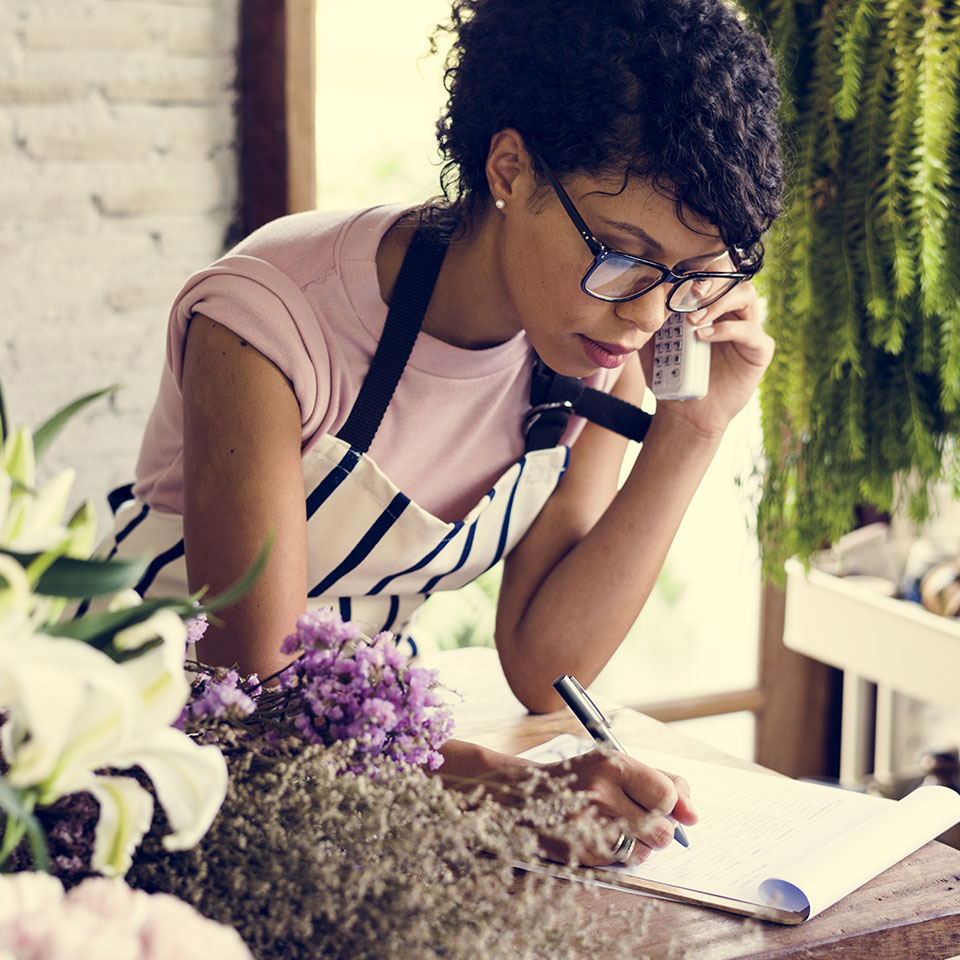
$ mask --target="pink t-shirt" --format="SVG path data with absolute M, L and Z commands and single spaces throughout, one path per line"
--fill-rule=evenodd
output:
M 384 327 L 387 309 L 380 296 L 375 256 L 382 236 L 407 208 L 386 205 L 354 213 L 309 212 L 287 216 L 262 227 L 207 269 L 196 273 L 185 283 L 170 312 L 166 358 L 159 393 L 145 432 L 137 468 L 136 496 L 162 512 L 183 513 L 181 380 L 184 342 L 192 314 L 202 313 L 249 342 L 280 369 L 292 384 L 300 407 L 302 451 L 306 452 L 319 435 L 338 432 L 349 414 Z M 460 520 L 523 452 L 522 421 L 528 406 L 533 351 L 523 332 L 494 347 L 478 350 L 458 348 L 421 332 L 368 454 L 405 494 L 444 521 Z M 602 371 L 585 381 L 591 386 L 609 391 L 619 371 Z M 562 442 L 572 443 L 585 422 L 574 416 Z

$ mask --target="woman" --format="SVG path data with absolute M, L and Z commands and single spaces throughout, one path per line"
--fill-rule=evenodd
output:
M 445 197 L 417 208 L 381 207 L 348 215 L 310 212 L 268 224 L 187 284 L 173 307 L 163 381 L 141 452 L 134 500 L 117 517 L 118 550 L 156 555 L 142 590 L 223 589 L 246 570 L 272 529 L 275 538 L 268 565 L 256 585 L 204 638 L 204 658 L 268 676 L 286 664 L 278 645 L 307 604 L 331 603 L 368 630 L 397 629 L 432 590 L 458 587 L 505 556 L 496 627 L 498 653 L 513 692 L 534 712 L 561 706 L 550 682 L 565 671 L 589 684 L 610 657 L 645 604 L 679 522 L 730 420 L 752 394 L 773 353 L 749 278 L 762 262 L 761 236 L 778 212 L 781 176 L 774 116 L 778 100 L 772 65 L 762 43 L 722 0 L 455 0 L 452 28 L 457 36 L 445 81 L 451 97 L 438 127 Z M 704 400 L 660 403 L 635 465 L 619 493 L 617 481 L 626 440 L 615 431 L 569 414 L 565 399 L 585 384 L 624 403 L 594 399 L 581 408 L 629 434 L 646 424 L 638 412 L 651 362 L 653 336 L 670 310 L 681 310 L 713 348 L 709 393 Z M 696 821 L 685 783 L 634 761 L 591 754 L 573 761 L 577 779 L 603 813 L 636 824 L 635 861 L 671 841 L 674 823 Z M 524 775 L 525 762 L 453 740 L 445 747 L 444 773 L 508 782 Z M 594 862 L 610 862 L 611 852 L 593 851 Z

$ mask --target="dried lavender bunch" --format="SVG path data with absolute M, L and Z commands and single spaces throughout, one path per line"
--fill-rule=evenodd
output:
M 547 877 L 516 883 L 512 861 L 537 859 L 538 829 L 555 832 L 577 812 L 580 833 L 591 819 L 583 796 L 533 775 L 509 805 L 492 801 L 479 790 L 445 790 L 439 778 L 381 757 L 378 776 L 350 773 L 357 747 L 348 741 L 328 747 L 287 736 L 256 749 L 249 739 L 228 755 L 231 785 L 220 815 L 198 847 L 172 856 L 160 846 L 161 828 L 149 831 L 127 879 L 134 887 L 177 894 L 209 918 L 236 927 L 258 960 L 326 957 L 373 958 L 458 958 L 622 956 L 623 944 L 607 933 L 609 922 L 600 909 L 579 909 L 575 885 Z M 638 900 L 638 924 L 645 908 Z
M 344 740 L 354 743 L 354 758 L 348 769 L 376 776 L 381 767 L 376 761 L 384 757 L 402 766 L 427 766 L 436 770 L 443 761 L 439 749 L 452 731 L 452 716 L 438 694 L 435 671 L 412 665 L 408 656 L 399 650 L 393 635 L 385 632 L 369 639 L 352 622 L 343 620 L 330 607 L 322 607 L 300 615 L 294 632 L 283 640 L 282 653 L 300 655 L 277 676 L 277 686 L 264 690 L 255 674 L 243 679 L 236 671 L 189 662 L 184 666 L 195 673 L 191 698 L 178 721 L 180 728 L 204 741 L 216 739 L 215 730 L 224 718 L 237 730 L 256 737 L 274 729 L 278 734 L 297 732 L 305 743 L 330 745 Z
M 220 722 L 225 719 L 240 721 L 254 713 L 262 689 L 256 674 L 252 674 L 244 680 L 236 670 L 220 667 L 211 667 L 187 661 L 185 668 L 188 674 L 193 673 L 190 696 L 174 726 L 203 740 L 210 721 Z
M 375 773 L 378 765 L 369 761 L 384 756 L 404 766 L 426 765 L 436 770 L 443 761 L 438 749 L 452 732 L 452 718 L 436 691 L 435 671 L 411 665 L 409 658 L 398 649 L 393 635 L 384 631 L 371 639 L 363 635 L 352 622 L 342 620 L 331 608 L 324 607 L 305 612 L 298 620 L 295 632 L 284 640 L 281 650 L 288 655 L 300 651 L 300 656 L 279 674 L 279 687 L 289 695 L 283 708 L 306 742 L 328 744 L 349 740 L 355 742 L 356 758 L 349 768 L 354 772 Z

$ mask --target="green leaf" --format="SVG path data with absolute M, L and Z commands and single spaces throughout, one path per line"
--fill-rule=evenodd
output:
M 111 641 L 116 632 L 147 619 L 157 610 L 169 608 L 183 617 L 189 617 L 197 612 L 190 598 L 168 598 L 149 598 L 139 605 L 116 611 L 88 614 L 80 618 L 44 627 L 44 632 L 51 636 L 70 637 L 87 643 L 100 649 L 105 648 Z
M 59 556 L 42 574 L 34 588 L 35 593 L 51 596 L 79 599 L 113 593 L 137 583 L 149 564 L 148 558 L 83 559 Z M 35 553 L 30 555 L 10 553 L 25 569 L 41 555 Z
M 62 428 L 70 418 L 90 403 L 106 395 L 115 392 L 118 388 L 117 384 L 86 395 L 76 400 L 64 407 L 33 432 L 35 458 L 39 460 Z
M 126 648 L 122 649 L 115 646 L 111 640 L 103 649 L 103 652 L 111 658 L 114 662 L 119 663 L 138 657 L 150 650 L 160 646 L 164 642 L 159 636 L 135 648 L 131 649 Z
M 88 614 L 80 618 L 44 627 L 47 635 L 67 637 L 83 641 L 114 656 L 109 647 L 115 634 L 119 631 L 147 619 L 158 610 L 166 608 L 172 610 L 185 619 L 231 606 L 248 591 L 265 567 L 273 541 L 272 530 L 263 547 L 252 565 L 240 580 L 203 605 L 195 603 L 203 592 L 187 597 L 158 597 L 146 599 L 139 605 L 116 611 Z M 73 561 L 77 563 L 89 563 L 92 561 Z
M 7 816 L 7 837 L 14 837 L 14 831 L 27 835 L 34 866 L 38 871 L 50 872 L 49 862 L 44 833 L 30 805 L 24 803 L 22 793 L 11 786 L 5 778 L 0 775 L 0 807 Z M 5 845 L 3 854 L 0 858 L 0 868 L 13 849 L 7 850 Z M 21 830 L 17 831 L 14 824 L 18 824 Z

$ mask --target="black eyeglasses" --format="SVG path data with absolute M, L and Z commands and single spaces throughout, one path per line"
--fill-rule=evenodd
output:
M 666 282 L 673 287 L 667 299 L 667 308 L 674 313 L 690 313 L 714 303 L 742 281 L 748 279 L 754 272 L 712 272 L 694 271 L 675 273 L 663 264 L 611 250 L 594 236 L 557 178 L 539 155 L 534 156 L 541 165 L 566 212 L 595 258 L 581 280 L 581 289 L 591 297 L 610 302 L 624 302 L 638 298 Z

